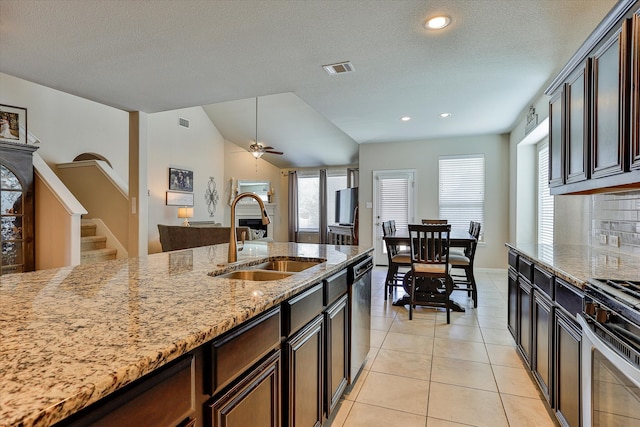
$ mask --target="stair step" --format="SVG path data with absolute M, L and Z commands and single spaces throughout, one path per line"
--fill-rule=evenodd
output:
M 106 249 L 99 249 L 81 252 L 81 264 L 87 264 L 109 260 L 115 260 L 116 258 L 117 250 L 105 248 Z
M 97 225 L 91 222 L 86 221 L 82 219 L 81 226 L 81 237 L 84 237 L 95 236 L 96 234 Z
M 105 236 L 85 236 L 81 238 L 81 251 L 87 251 L 106 248 L 106 242 L 107 240 Z

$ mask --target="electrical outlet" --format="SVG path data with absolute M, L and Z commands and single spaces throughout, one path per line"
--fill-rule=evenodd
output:
M 607 243 L 607 235 L 605 234 L 600 234 L 599 237 L 599 241 L 601 245 L 606 245 Z
M 612 236 L 609 236 L 609 244 L 610 246 L 619 247 L 619 237 L 614 235 L 610 235 Z

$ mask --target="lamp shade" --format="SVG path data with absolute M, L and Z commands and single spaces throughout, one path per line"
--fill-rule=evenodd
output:
M 252 151 L 252 155 L 257 159 L 261 158 L 264 153 L 263 151 Z

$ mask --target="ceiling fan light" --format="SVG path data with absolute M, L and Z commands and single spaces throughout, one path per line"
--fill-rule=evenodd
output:
M 251 154 L 257 159 L 261 158 L 264 153 L 263 151 L 252 151 Z

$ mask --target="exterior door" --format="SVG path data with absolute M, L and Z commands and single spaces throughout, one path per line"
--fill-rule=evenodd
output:
M 382 231 L 382 221 L 395 220 L 397 230 L 407 232 L 407 225 L 415 221 L 414 205 L 414 192 L 415 170 L 396 170 L 392 171 L 373 171 L 373 203 L 374 207 L 372 233 L 375 249 L 374 261 L 376 265 L 387 265 L 388 261 Z

